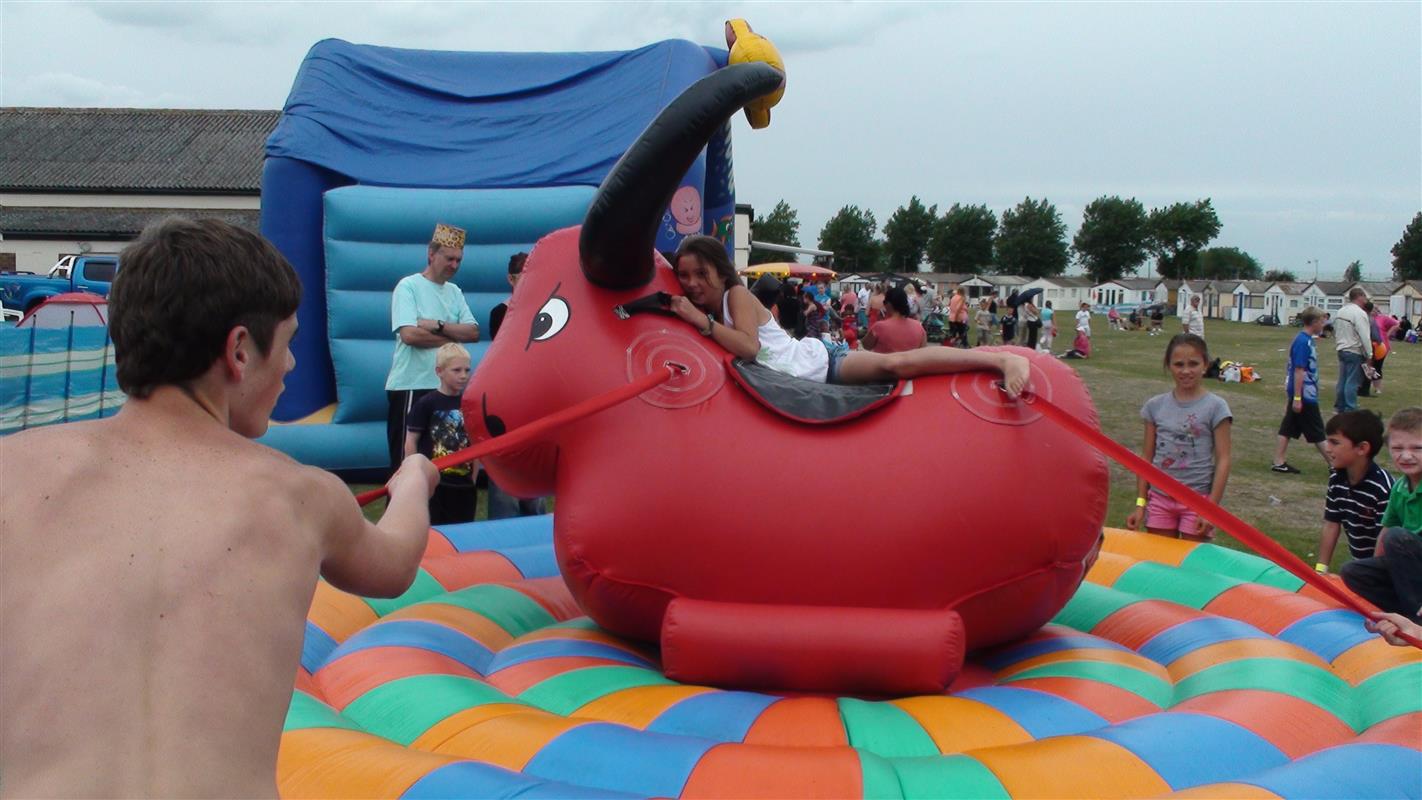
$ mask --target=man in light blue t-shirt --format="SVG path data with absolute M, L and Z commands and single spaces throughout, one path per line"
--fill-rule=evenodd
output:
M 388 400 L 387 435 L 391 468 L 398 467 L 403 457 L 406 417 L 415 400 L 440 385 L 435 372 L 435 351 L 447 342 L 478 342 L 480 330 L 462 291 L 452 280 L 462 262 L 466 231 L 440 222 L 428 246 L 427 267 L 420 273 L 403 278 L 395 288 L 392 299 L 391 324 L 396 340 L 393 361 L 386 385 Z

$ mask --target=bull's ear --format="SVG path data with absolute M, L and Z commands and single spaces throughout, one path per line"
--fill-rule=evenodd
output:
M 764 63 L 747 63 L 722 68 L 691 85 L 658 114 L 614 166 L 601 185 L 590 206 L 580 233 L 580 256 L 584 274 L 593 284 L 610 289 L 630 289 L 648 284 L 654 272 L 654 242 L 662 216 L 680 182 L 715 131 L 748 102 L 774 91 L 785 80 L 782 72 Z

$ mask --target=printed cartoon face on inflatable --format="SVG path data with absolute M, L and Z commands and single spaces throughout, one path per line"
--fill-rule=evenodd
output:
M 1094 552 L 1106 506 L 1106 468 L 1102 458 L 1021 403 L 1006 403 L 988 373 L 920 378 L 881 410 L 837 424 L 805 424 L 765 406 L 729 377 L 724 350 L 674 317 L 643 313 L 622 319 L 613 308 L 657 292 L 680 293 L 672 270 L 650 245 L 677 183 L 715 129 L 747 102 L 779 86 L 779 72 L 762 64 L 746 64 L 722 69 L 692 86 L 664 110 L 606 178 L 581 227 L 553 232 L 533 248 L 501 329 L 463 397 L 471 440 L 482 441 L 676 364 L 678 376 L 640 396 L 555 431 L 533 445 L 482 462 L 502 488 L 522 497 L 556 493 L 555 547 L 564 579 L 592 620 L 613 633 L 660 644 L 663 669 L 673 679 L 714 685 L 880 694 L 942 691 L 958 674 L 966 651 L 1020 638 L 1048 621 L 1075 591 Z M 1095 410 L 1076 375 L 1051 357 L 1033 356 L 1032 390 L 1093 421 Z
M 678 233 L 684 235 L 699 233 L 702 225 L 700 196 L 695 187 L 683 186 L 678 189 L 673 196 L 670 206 L 670 212 L 675 222 L 675 226 Z

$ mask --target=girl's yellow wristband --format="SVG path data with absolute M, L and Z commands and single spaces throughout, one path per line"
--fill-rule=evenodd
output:
M 1136 500 L 1136 507 L 1143 507 L 1147 506 L 1147 499 L 1144 497 L 1138 497 Z

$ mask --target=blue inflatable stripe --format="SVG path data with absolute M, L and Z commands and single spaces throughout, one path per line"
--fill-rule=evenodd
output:
M 1162 665 L 1167 665 L 1188 654 L 1203 647 L 1221 642 L 1243 639 L 1268 639 L 1267 635 L 1251 625 L 1232 619 L 1216 617 L 1204 617 L 1185 622 L 1162 631 L 1141 646 L 1138 651 L 1142 655 Z
M 544 778 L 657 797 L 679 797 L 692 770 L 707 751 L 718 743 L 709 740 L 645 732 L 614 724 L 594 723 L 570 729 L 546 744 L 524 767 L 524 773 Z
M 520 547 L 499 548 L 495 550 L 513 563 L 525 578 L 533 578 L 552 577 L 560 574 L 555 552 L 546 545 L 531 545 Z
M 597 800 L 603 798 L 629 798 L 638 796 L 618 792 L 593 789 L 565 783 L 534 780 L 519 773 L 481 762 L 465 761 L 449 764 L 435 769 L 418 780 L 400 796 L 405 800 L 462 800 L 466 798 L 476 798 L 534 800 Z
M 338 658 L 365 649 L 380 647 L 407 647 L 416 648 L 447 656 L 483 675 L 493 659 L 493 653 L 485 646 L 457 630 L 433 622 L 400 619 L 382 622 L 364 629 L 351 637 L 339 649 Z
M 302 648 L 301 665 L 309 672 L 314 673 L 324 665 L 331 652 L 338 648 L 338 643 L 328 634 L 308 619 Z
M 1148 764 L 1175 790 L 1211 783 L 1231 781 L 1288 763 L 1290 759 L 1274 745 L 1236 723 L 1201 714 L 1177 712 L 1148 715 L 1087 734 L 1113 742 L 1129 750 Z
M 1366 797 L 1389 798 L 1422 798 L 1422 752 L 1397 745 L 1374 743 L 1353 743 L 1320 751 L 1292 763 L 1240 781 L 1266 789 L 1288 800 L 1322 798 L 1336 798 L 1343 800 Z
M 545 547 L 552 546 L 553 518 L 551 513 L 539 516 L 520 517 L 501 520 L 436 526 L 439 531 L 447 538 L 458 552 L 465 552 L 540 545 Z
M 605 659 L 649 669 L 653 666 L 650 662 L 625 650 L 598 642 L 575 639 L 549 639 L 530 642 L 504 648 L 488 664 L 488 674 L 520 664 L 532 661 L 552 658 L 579 657 Z
M 984 703 L 1005 714 L 1015 721 L 1035 739 L 1089 732 L 1105 727 L 1109 724 L 1106 719 L 1079 705 L 1047 693 L 1024 688 L 996 686 L 970 689 L 954 695 Z
M 1352 610 L 1333 609 L 1318 612 L 1296 621 L 1278 633 L 1278 639 L 1297 645 L 1313 652 L 1327 662 L 1331 662 L 1340 655 L 1358 644 L 1376 638 L 1376 634 L 1369 633 L 1363 626 L 1364 618 Z
M 982 659 L 982 663 L 996 671 L 1033 657 L 1049 653 L 1075 649 L 1090 650 L 1109 649 L 1130 652 L 1129 648 L 1108 640 L 1087 635 L 1046 638 L 1007 648 L 992 654 Z
M 647 726 L 647 731 L 686 736 L 696 736 L 722 742 L 742 742 L 750 728 L 763 712 L 780 698 L 755 693 L 731 691 L 719 692 L 715 691 L 689 697 L 674 704 Z

